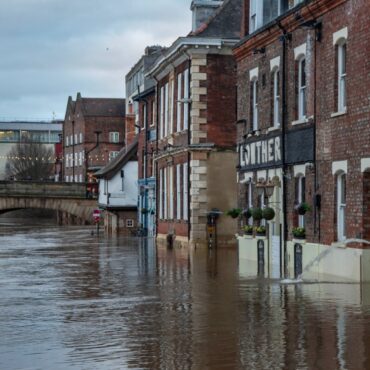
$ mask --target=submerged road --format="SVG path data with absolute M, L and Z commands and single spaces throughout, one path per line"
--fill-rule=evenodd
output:
M 239 263 L 236 250 L 197 251 L 157 249 L 152 240 L 96 238 L 85 228 L 61 228 L 42 223 L 26 224 L 19 220 L 0 219 L 0 369 L 9 370 L 22 369 L 170 369 L 370 369 L 370 286 L 355 284 L 305 284 L 283 285 L 276 281 L 250 276 Z

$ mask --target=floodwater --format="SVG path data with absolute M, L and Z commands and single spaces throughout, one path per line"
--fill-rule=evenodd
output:
M 119 239 L 105 239 L 91 234 L 91 228 L 63 228 L 37 223 L 23 227 L 21 221 L 0 220 L 0 370 L 31 369 L 167 369 L 171 370 L 184 369 L 370 369 L 370 286 L 357 284 L 320 283 L 280 284 L 279 280 L 271 280 L 249 276 L 238 263 L 236 250 L 197 251 L 156 249 L 151 240 Z

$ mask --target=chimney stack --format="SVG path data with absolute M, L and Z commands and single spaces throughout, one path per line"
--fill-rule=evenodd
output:
M 193 0 L 191 4 L 191 10 L 193 15 L 192 18 L 192 31 L 194 32 L 205 22 L 209 19 L 218 8 L 222 5 L 223 1 L 215 0 Z

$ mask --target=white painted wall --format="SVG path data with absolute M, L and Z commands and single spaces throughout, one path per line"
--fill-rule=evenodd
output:
M 137 181 L 138 179 L 138 161 L 129 161 L 122 169 L 124 170 L 123 191 L 122 190 L 122 184 L 121 171 L 118 171 L 112 179 L 108 181 L 108 185 L 106 190 L 104 186 L 105 179 L 99 179 L 99 204 L 103 205 L 118 206 L 130 206 L 137 207 L 138 191 Z M 108 202 L 108 194 L 110 194 L 109 201 L 109 205 Z

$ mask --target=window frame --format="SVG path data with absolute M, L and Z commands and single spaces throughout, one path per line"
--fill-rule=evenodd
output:
M 307 83 L 306 62 L 306 58 L 305 56 L 301 56 L 298 60 L 298 70 L 297 87 L 298 97 L 297 95 L 298 103 L 298 107 L 297 111 L 298 115 L 298 120 L 305 120 L 307 115 Z M 304 78 L 304 85 L 303 82 L 303 76 Z M 304 63 L 304 68 L 303 66 Z
M 346 238 L 346 205 L 347 197 L 346 190 L 347 192 L 346 175 L 343 171 L 337 174 L 336 183 L 336 190 L 337 188 L 336 197 L 337 197 L 336 201 L 337 205 L 336 209 L 337 215 L 337 237 L 338 241 L 344 241 Z
M 119 143 L 119 139 L 120 135 L 118 131 L 110 131 L 109 134 L 109 142 L 112 143 Z
M 258 78 L 253 78 L 251 81 L 251 115 L 252 131 L 256 131 L 259 129 L 258 114 Z

